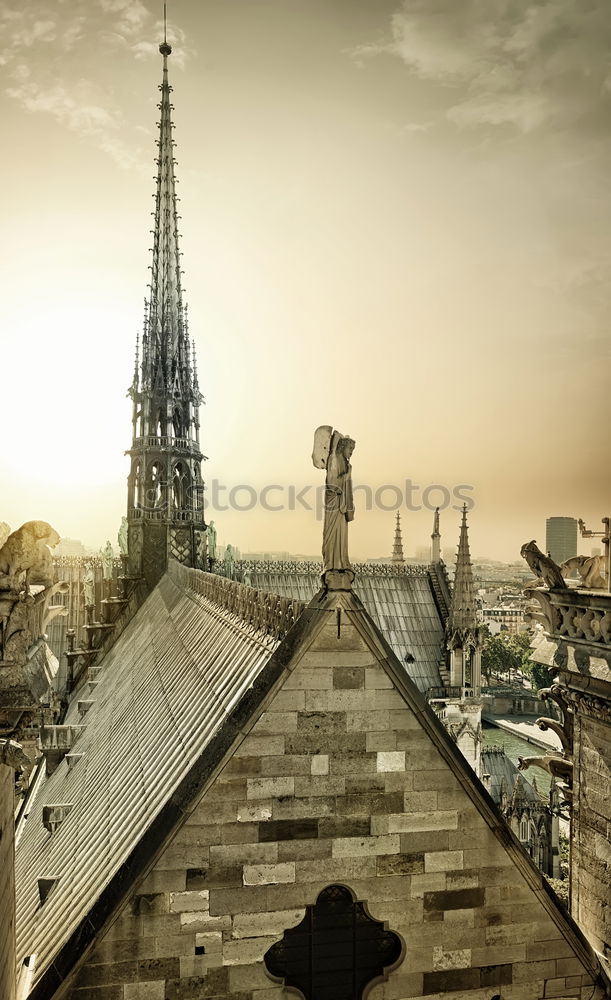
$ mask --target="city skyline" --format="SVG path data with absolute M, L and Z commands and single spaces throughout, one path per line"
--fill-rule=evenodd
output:
M 487 21 L 483 4 L 447 19 L 447 38 L 417 3 L 307 4 L 270 3 L 253 13 L 248 4 L 172 2 L 169 14 L 182 232 L 186 291 L 207 405 L 203 410 L 204 478 L 261 492 L 266 486 L 320 487 L 309 462 L 314 426 L 327 419 L 355 438 L 354 485 L 403 489 L 406 479 L 424 489 L 470 487 L 472 551 L 515 562 L 521 543 L 535 536 L 543 548 L 547 516 L 575 516 L 598 531 L 607 505 L 609 475 L 598 460 L 605 447 L 608 266 L 611 255 L 607 170 L 610 148 L 604 129 L 609 94 L 593 85 L 603 72 L 596 8 L 568 45 L 571 12 L 560 4 L 554 29 L 524 9 L 498 23 L 488 49 L 479 52 L 468 30 Z M 15 430 L 2 459 L 3 512 L 12 527 L 30 518 L 48 519 L 63 534 L 94 546 L 115 535 L 125 508 L 130 419 L 127 391 L 146 288 L 148 209 L 152 184 L 161 22 L 153 5 L 117 0 L 66 6 L 58 2 L 5 10 L 4 110 L 13 140 L 6 189 L 14 193 L 4 212 L 13 237 L 7 262 L 6 371 L 22 371 L 27 344 L 27 379 L 11 379 L 4 392 Z M 245 549 L 317 551 L 322 523 L 307 509 L 275 511 L 256 509 L 213 513 L 221 540 Z M 379 555 L 392 547 L 393 510 L 358 508 L 350 542 L 353 559 Z M 486 105 L 470 68 L 496 60 L 507 78 L 524 73 L 513 105 L 505 83 Z M 401 510 L 406 552 L 428 543 L 434 503 L 419 511 Z M 443 547 L 458 542 L 459 504 L 441 514 Z M 595 81 L 585 84 L 578 56 L 588 53 Z M 555 70 L 555 57 L 570 55 L 564 76 Z M 538 66 L 545 84 L 537 95 L 531 77 Z M 566 76 L 581 83 L 568 101 Z

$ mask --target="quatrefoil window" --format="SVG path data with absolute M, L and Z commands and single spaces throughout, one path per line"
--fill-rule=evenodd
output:
M 265 955 L 265 964 L 270 975 L 284 980 L 284 986 L 298 989 L 306 1000 L 362 1000 L 366 988 L 374 982 L 384 979 L 386 971 L 399 960 L 402 949 L 401 939 L 393 932 L 385 929 L 383 923 L 372 918 L 367 912 L 363 903 L 355 901 L 350 890 L 342 886 L 332 885 L 320 892 L 315 905 L 307 906 L 305 916 L 299 925 L 285 931 L 283 938 L 271 947 Z

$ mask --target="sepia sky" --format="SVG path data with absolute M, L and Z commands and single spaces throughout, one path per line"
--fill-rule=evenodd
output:
M 354 438 L 353 482 L 370 487 L 388 509 L 364 510 L 362 490 L 349 544 L 353 558 L 391 554 L 396 493 L 410 480 L 413 511 L 401 508 L 406 553 L 428 542 L 433 506 L 460 487 L 476 501 L 470 516 L 471 552 L 510 561 L 533 536 L 544 548 L 546 515 L 581 516 L 595 529 L 611 510 L 609 443 L 611 268 L 611 21 L 606 0 L 197 0 L 170 0 L 168 36 L 176 48 L 169 62 L 174 94 L 184 279 L 203 392 L 202 435 L 206 478 L 227 486 L 282 486 L 270 502 L 289 506 L 289 489 L 322 483 L 310 459 L 314 428 L 328 422 Z M 0 12 L 0 106 L 4 135 L 2 218 L 2 448 L 0 452 L 0 518 L 15 526 L 30 518 L 48 519 L 61 534 L 97 546 L 115 537 L 125 506 L 131 407 L 126 399 L 148 275 L 160 56 L 160 5 L 133 0 L 6 0 Z M 213 512 L 220 540 L 247 550 L 319 551 L 322 529 L 312 510 L 266 511 L 260 507 Z M 457 543 L 459 514 L 450 507 L 442 513 L 442 545 Z M 237 491 L 239 505 L 249 504 L 249 491 Z

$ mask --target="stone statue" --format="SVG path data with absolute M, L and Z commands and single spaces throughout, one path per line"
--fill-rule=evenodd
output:
M 0 550 L 0 589 L 19 589 L 24 573 L 26 585 L 33 584 L 52 585 L 54 575 L 52 558 L 50 549 L 59 543 L 61 536 L 45 521 L 29 521 L 10 534 Z
M 223 559 L 224 571 L 224 576 L 229 579 L 233 579 L 234 559 L 234 554 L 232 546 L 228 543 L 226 546 Z
M 537 584 L 546 586 L 550 589 L 564 589 L 566 585 L 562 576 L 560 569 L 552 559 L 539 550 L 535 540 L 533 540 L 522 545 L 520 552 L 521 556 L 525 559 L 529 567 L 538 579 Z
M 128 523 L 127 518 L 123 515 L 117 537 L 120 553 L 123 557 L 128 554 Z
M 90 562 L 83 579 L 83 586 L 84 602 L 86 607 L 93 607 L 95 603 L 95 576 L 93 566 Z
M 242 582 L 248 586 L 252 586 L 252 576 L 251 572 L 250 567 L 247 566 L 244 571 L 243 578 Z
M 105 546 L 101 551 L 102 569 L 103 578 L 106 582 L 112 580 L 113 572 L 113 563 L 114 555 L 111 543 L 108 539 Z
M 596 589 L 607 588 L 606 577 L 605 557 L 601 555 L 592 556 L 590 557 L 579 555 L 567 560 L 560 565 L 560 571 L 564 576 L 568 576 L 576 571 L 581 578 L 583 586 L 589 589 Z
M 208 541 L 207 545 L 209 562 L 211 563 L 216 560 L 216 555 L 217 533 L 214 521 L 211 520 L 207 526 L 207 531 Z
M 354 507 L 352 489 L 350 458 L 355 446 L 354 440 L 342 434 L 327 424 L 316 429 L 312 457 L 315 468 L 326 469 L 323 539 L 322 553 L 323 557 L 323 577 L 329 571 L 352 572 L 348 554 L 348 523 L 354 519 Z

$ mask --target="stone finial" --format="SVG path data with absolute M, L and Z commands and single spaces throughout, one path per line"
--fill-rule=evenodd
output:
M 0 590 L 20 590 L 25 578 L 26 585 L 35 584 L 50 586 L 53 582 L 53 563 L 50 549 L 59 543 L 61 536 L 45 521 L 28 521 L 7 537 L 0 551 Z
M 534 539 L 529 542 L 522 545 L 520 553 L 527 563 L 529 567 L 538 579 L 537 585 L 546 586 L 551 590 L 556 589 L 564 589 L 566 585 L 559 567 L 551 558 L 543 553 L 538 547 Z
M 315 432 L 312 458 L 315 468 L 326 469 L 323 539 L 322 551 L 323 559 L 323 584 L 330 590 L 344 590 L 351 589 L 354 573 L 349 560 L 348 549 L 348 523 L 354 519 L 354 504 L 353 500 L 350 459 L 356 442 L 328 425 L 321 425 Z

